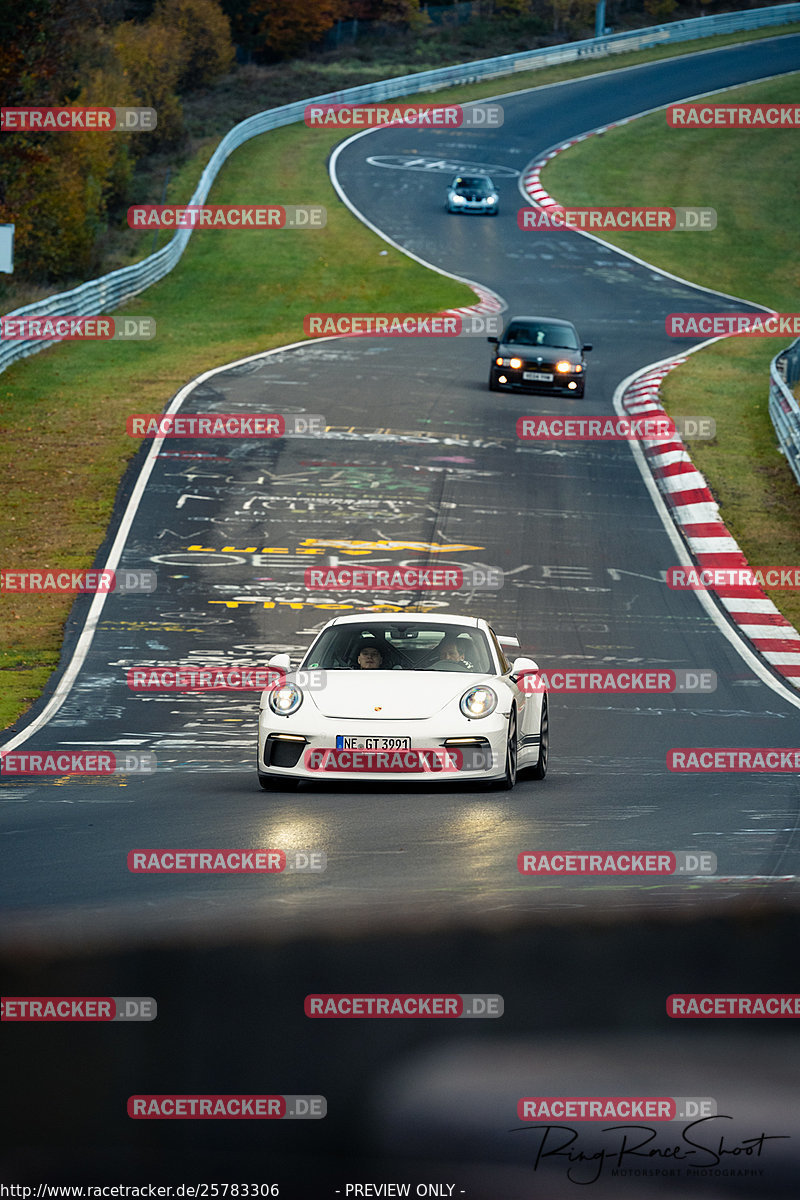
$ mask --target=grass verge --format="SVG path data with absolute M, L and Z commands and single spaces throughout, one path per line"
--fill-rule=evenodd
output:
M 695 130 L 683 132 L 667 129 L 663 111 L 593 138 L 558 155 L 542 172 L 542 186 L 564 205 L 703 205 L 717 209 L 717 228 L 711 232 L 604 234 L 604 239 L 665 270 L 704 286 L 785 312 L 798 311 L 797 193 L 800 182 L 800 139 L 790 130 Z M 718 430 L 714 442 L 689 442 L 692 459 L 706 477 L 724 520 L 752 565 L 800 565 L 800 489 L 780 450 L 768 411 L 769 362 L 788 343 L 786 338 L 727 338 L 693 354 L 668 376 L 661 390 L 666 409 L 673 416 L 700 415 L 714 417 Z M 800 74 L 725 92 L 725 101 L 797 103 L 800 98 Z M 800 593 L 771 591 L 769 596 L 785 616 L 800 629 Z

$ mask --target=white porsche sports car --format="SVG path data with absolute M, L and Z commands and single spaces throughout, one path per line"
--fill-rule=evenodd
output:
M 502 646 L 520 646 L 516 638 L 497 636 L 484 619 L 451 615 L 370 613 L 337 617 L 325 625 L 296 670 L 285 653 L 272 658 L 268 664 L 286 679 L 261 694 L 257 766 L 260 786 L 267 791 L 301 779 L 435 782 L 486 781 L 507 789 L 515 785 L 518 770 L 529 769 L 533 778 L 544 779 L 547 767 L 549 737 L 547 692 L 522 687 L 522 675 L 538 671 L 532 659 L 518 658 L 510 664 Z

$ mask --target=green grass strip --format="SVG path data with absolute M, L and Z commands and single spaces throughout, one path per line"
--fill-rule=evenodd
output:
M 602 205 L 712 206 L 717 212 L 717 229 L 706 232 L 661 232 L 603 235 L 605 240 L 663 269 L 694 282 L 784 312 L 798 311 L 797 195 L 800 182 L 800 138 L 795 130 L 669 130 L 663 111 L 594 137 L 559 154 L 542 172 L 542 187 L 567 206 Z M 671 416 L 704 415 L 715 419 L 718 433 L 714 442 L 691 441 L 688 446 L 695 465 L 704 473 L 724 520 L 752 565 L 800 565 L 800 489 L 780 450 L 768 411 L 769 361 L 788 343 L 786 338 L 728 338 L 694 354 L 667 377 L 661 392 Z M 799 103 L 800 75 L 795 74 L 729 91 L 709 99 L 716 101 Z M 769 591 L 770 599 L 795 626 L 800 627 L 800 593 Z

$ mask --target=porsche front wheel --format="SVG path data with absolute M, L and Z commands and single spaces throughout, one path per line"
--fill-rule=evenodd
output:
M 547 695 L 543 699 L 542 710 L 540 722 L 540 736 L 539 759 L 536 765 L 531 771 L 532 778 L 539 780 L 545 779 L 547 771 L 549 748 L 549 721 Z
M 499 790 L 511 790 L 515 786 L 517 774 L 517 731 L 516 712 L 512 709 L 509 721 L 507 739 L 504 776 L 495 784 Z

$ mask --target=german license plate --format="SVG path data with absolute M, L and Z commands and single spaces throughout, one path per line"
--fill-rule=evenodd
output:
M 407 737 L 354 736 L 353 736 L 336 735 L 336 749 L 377 750 L 390 750 L 411 749 L 411 739 Z
M 523 379 L 533 381 L 552 382 L 553 378 L 552 374 L 540 372 L 523 372 Z

